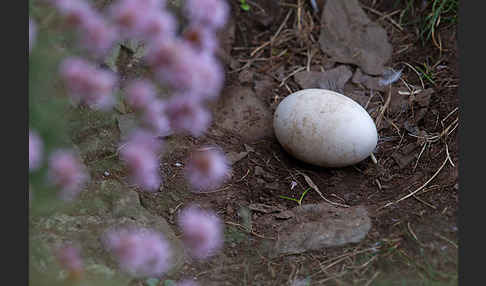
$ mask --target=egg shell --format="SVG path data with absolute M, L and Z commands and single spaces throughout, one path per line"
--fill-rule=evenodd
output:
M 377 145 L 378 137 L 377 131 L 374 121 L 363 107 L 352 99 L 334 91 L 323 89 L 304 89 L 291 94 L 284 98 L 279 104 L 274 115 L 274 129 L 277 140 L 287 152 L 296 158 L 307 163 L 324 167 L 343 167 L 355 164 L 367 158 L 373 151 Z

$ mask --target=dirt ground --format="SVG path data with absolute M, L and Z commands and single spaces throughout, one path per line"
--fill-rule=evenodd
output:
M 420 101 L 420 96 L 403 96 L 401 100 L 388 102 L 388 91 L 377 92 L 371 99 L 369 89 L 362 88 L 369 101 L 368 110 L 375 121 L 379 118 L 379 141 L 375 155 L 377 163 L 368 158 L 355 166 L 337 169 L 319 168 L 302 163 L 289 156 L 271 135 L 253 140 L 214 125 L 205 136 L 198 138 L 180 136 L 168 139 L 166 144 L 172 151 L 163 158 L 161 165 L 165 183 L 160 193 L 140 193 L 142 204 L 150 211 L 165 218 L 179 235 L 174 219 L 176 212 L 185 205 L 195 202 L 214 210 L 222 217 L 226 225 L 224 249 L 219 254 L 205 262 L 188 261 L 181 271 L 165 279 L 197 278 L 201 285 L 457 285 L 458 247 L 458 235 L 457 216 L 459 187 L 458 182 L 458 57 L 455 26 L 442 25 L 436 33 L 442 44 L 440 49 L 430 40 L 422 47 L 412 26 L 397 26 L 396 8 L 384 1 L 361 1 L 370 18 L 386 29 L 393 48 L 392 60 L 386 65 L 403 69 L 402 80 L 393 85 L 405 91 L 405 83 L 423 89 L 431 88 L 430 98 Z M 221 56 L 226 66 L 226 87 L 238 86 L 252 89 L 272 113 L 285 96 L 300 89 L 293 77 L 286 77 L 298 66 L 307 66 L 307 49 L 315 50 L 311 62 L 312 68 L 322 66 L 328 69 L 336 65 L 318 49 L 319 27 L 319 14 L 313 14 L 309 1 L 277 1 L 279 8 L 265 7 L 267 14 L 261 15 L 254 4 L 249 12 L 241 10 L 236 1 L 230 1 L 233 5 L 232 33 L 228 30 L 223 32 L 223 49 Z M 302 173 L 307 175 L 319 188 L 327 200 L 349 206 L 366 206 L 373 225 L 366 237 L 359 243 L 269 259 L 264 250 L 275 237 L 275 230 L 261 224 L 262 212 L 248 209 L 250 204 L 260 204 L 287 209 L 297 206 L 297 202 L 283 199 L 279 195 L 297 198 L 308 187 Z M 232 166 L 232 177 L 222 188 L 207 194 L 191 193 L 185 181 L 182 166 L 192 148 L 212 144 L 219 145 L 227 152 L 249 152 Z M 317 192 L 309 191 L 303 199 L 302 204 L 324 202 Z M 408 66 L 429 68 L 430 82 Z M 272 1 L 247 1 L 263 7 Z M 279 34 L 270 45 L 264 45 L 280 30 Z M 285 84 L 276 75 L 279 71 L 284 74 Z M 297 185 L 292 191 L 289 187 L 293 180 Z M 143 285 L 142 281 L 135 280 L 133 285 Z

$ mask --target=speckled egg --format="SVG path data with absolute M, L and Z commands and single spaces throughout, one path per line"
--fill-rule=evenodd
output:
M 280 102 L 274 114 L 274 129 L 277 140 L 287 152 L 296 158 L 307 163 L 324 167 L 343 167 L 355 164 L 367 158 L 374 150 L 377 144 L 378 136 L 374 121 L 362 106 L 350 98 L 337 92 L 324 89 L 304 89 L 289 95 Z

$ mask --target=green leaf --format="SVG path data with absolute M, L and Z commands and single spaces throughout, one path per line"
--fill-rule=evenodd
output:
M 247 3 L 243 3 L 239 6 L 243 9 L 241 10 L 248 11 L 250 10 L 250 7 Z
M 160 281 L 159 279 L 155 278 L 148 278 L 145 282 L 147 286 L 157 286 Z
M 176 282 L 173 280 L 165 280 L 163 285 L 166 286 L 176 286 Z

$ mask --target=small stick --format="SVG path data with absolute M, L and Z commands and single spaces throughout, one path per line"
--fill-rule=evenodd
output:
M 382 17 L 383 18 L 388 20 L 398 29 L 403 32 L 403 28 L 391 18 L 390 17 L 390 16 L 395 14 L 401 10 L 399 10 L 395 11 L 387 15 L 385 14 L 383 14 L 376 10 L 369 7 L 364 6 L 362 7 L 369 11 L 377 15 Z
M 432 177 L 428 180 L 420 187 L 414 191 L 405 196 L 394 202 L 391 202 L 378 209 L 380 209 L 385 208 L 393 204 L 396 204 L 403 200 L 404 200 L 414 195 L 418 192 L 424 188 L 436 177 L 446 164 L 448 162 L 448 158 L 446 158 L 440 167 Z

